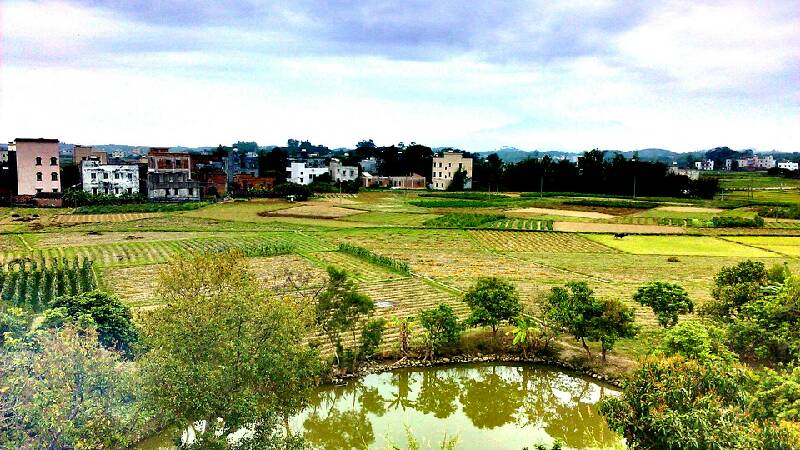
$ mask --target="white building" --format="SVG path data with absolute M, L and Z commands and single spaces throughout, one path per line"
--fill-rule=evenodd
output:
M 777 164 L 777 167 L 783 169 L 791 171 L 796 171 L 800 170 L 800 163 L 796 162 L 786 161 L 782 161 Z
M 764 157 L 760 157 L 756 155 L 752 157 L 738 160 L 737 161 L 739 169 L 752 170 L 765 170 L 776 167 L 776 161 L 772 155 L 768 155 Z
M 376 157 L 369 157 L 371 158 L 364 159 L 359 162 L 359 164 L 363 172 L 376 173 L 378 164 Z
M 329 172 L 333 181 L 337 182 L 357 180 L 359 176 L 359 168 L 356 166 L 344 166 L 338 159 L 334 158 L 330 160 L 329 168 Z
M 695 162 L 695 167 L 697 170 L 708 171 L 713 171 L 714 169 L 714 165 L 715 165 L 714 161 L 709 159 L 710 160 L 699 161 Z
M 433 157 L 432 176 L 432 185 L 433 189 L 444 190 L 449 186 L 452 181 L 454 175 L 457 171 L 462 170 L 466 172 L 464 187 L 466 189 L 471 189 L 473 172 L 473 162 L 472 158 L 464 157 L 463 153 L 450 151 L 444 152 L 442 156 L 437 156 Z
M 329 168 L 323 164 L 321 164 L 316 160 L 308 160 L 310 161 L 290 162 L 290 167 L 286 167 L 287 175 L 287 181 L 293 183 L 307 185 L 311 183 L 317 177 L 324 174 L 329 173 Z
M 139 191 L 139 169 L 137 165 L 110 164 L 102 164 L 97 160 L 85 160 L 81 162 L 81 177 L 83 190 L 94 195 L 103 194 L 110 195 L 137 194 Z

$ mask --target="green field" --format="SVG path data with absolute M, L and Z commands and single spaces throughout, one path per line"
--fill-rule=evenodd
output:
M 753 257 L 768 265 L 787 262 L 793 270 L 800 270 L 800 225 L 790 221 L 769 222 L 759 229 L 712 229 L 687 226 L 683 219 L 708 219 L 719 214 L 752 217 L 754 213 L 746 208 L 720 210 L 720 200 L 653 199 L 655 208 L 602 207 L 602 202 L 571 202 L 571 197 L 551 196 L 541 198 L 468 198 L 420 197 L 418 192 L 374 191 L 352 196 L 335 196 L 291 204 L 278 200 L 241 201 L 212 204 L 195 210 L 137 214 L 72 214 L 73 210 L 0 208 L 0 264 L 27 257 L 89 258 L 94 262 L 100 286 L 114 292 L 136 309 L 158 307 L 153 290 L 158 271 L 176 255 L 192 252 L 237 249 L 246 250 L 267 245 L 286 245 L 293 254 L 250 258 L 248 262 L 266 288 L 280 295 L 304 295 L 291 289 L 287 280 L 302 280 L 313 286 L 323 282 L 327 265 L 344 269 L 354 278 L 361 291 L 384 303 L 380 316 L 408 315 L 442 301 L 451 304 L 463 318 L 467 311 L 458 296 L 481 276 L 505 277 L 517 286 L 528 309 L 536 311 L 551 288 L 572 281 L 586 281 L 600 296 L 620 298 L 633 307 L 646 339 L 625 340 L 619 347 L 630 357 L 645 355 L 661 335 L 651 311 L 634 304 L 631 297 L 640 284 L 661 280 L 682 284 L 698 304 L 709 300 L 713 276 L 720 268 Z M 337 250 L 339 243 L 348 243 L 409 264 L 412 273 L 401 274 Z M 506 218 L 488 221 L 480 229 L 432 228 L 425 223 L 448 214 L 487 214 Z M 557 223 L 579 225 L 580 232 L 542 231 L 545 218 L 555 218 Z M 531 205 L 548 214 L 511 212 Z M 616 227 L 627 236 L 615 239 Z M 386 341 L 390 343 L 397 337 L 390 331 Z M 12 220 L 15 213 L 26 220 Z M 655 234 L 674 230 L 677 234 Z M 662 221 L 674 217 L 673 224 Z

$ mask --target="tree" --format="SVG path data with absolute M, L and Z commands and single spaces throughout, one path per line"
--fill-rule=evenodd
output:
M 334 349 L 337 364 L 341 364 L 341 357 L 344 349 L 342 343 L 341 334 L 349 329 L 353 334 L 353 345 L 356 344 L 355 326 L 361 317 L 372 313 L 375 308 L 374 302 L 367 296 L 358 292 L 356 287 L 352 280 L 348 278 L 346 271 L 330 266 L 327 268 L 328 280 L 326 287 L 318 296 L 315 311 L 315 324 L 322 329 Z
M 713 301 L 704 306 L 703 313 L 728 321 L 734 312 L 739 312 L 742 306 L 749 302 L 763 297 L 763 292 L 760 288 L 767 283 L 767 272 L 763 263 L 748 260 L 731 267 L 723 267 L 715 277 L 715 283 L 712 291 Z
M 318 353 L 303 342 L 311 324 L 302 310 L 284 299 L 273 297 L 263 290 L 238 252 L 185 255 L 174 260 L 159 273 L 156 295 L 163 306 L 153 310 L 143 317 L 142 338 L 147 351 L 140 359 L 141 377 L 149 404 L 179 430 L 200 421 L 206 426 L 197 432 L 198 439 L 213 441 L 220 436 L 226 436 L 246 425 L 268 436 L 277 416 L 287 420 L 305 405 L 319 370 Z
M 549 342 L 554 338 L 554 333 L 544 324 L 538 323 L 531 317 L 522 316 L 517 319 L 516 325 L 509 334 L 513 337 L 512 345 L 519 346 L 522 350 L 524 358 L 527 358 L 529 350 L 538 351 L 548 348 Z
M 667 331 L 661 345 L 662 350 L 668 355 L 679 355 L 687 359 L 691 358 L 702 362 L 720 360 L 730 362 L 736 361 L 736 356 L 728 350 L 725 344 L 726 333 L 724 329 L 717 326 L 712 323 L 690 320 L 682 322 Z
M 447 191 L 464 191 L 467 180 L 467 174 L 465 170 L 459 168 L 453 175 L 451 182 L 447 185 Z
M 139 434 L 147 417 L 143 414 L 133 382 L 134 374 L 127 363 L 122 362 L 117 354 L 99 345 L 97 333 L 90 329 L 81 329 L 68 325 L 58 330 L 40 330 L 33 338 L 32 346 L 19 351 L 4 350 L 0 356 L 0 448 L 68 449 L 91 448 L 127 448 L 143 436 Z
M 592 319 L 602 315 L 603 306 L 594 296 L 592 291 L 585 282 L 568 282 L 566 288 L 558 287 L 553 287 L 548 298 L 548 304 L 547 317 L 560 327 L 566 330 L 576 338 L 580 342 L 591 358 L 591 352 L 586 342 L 586 338 L 591 339 Z
M 426 350 L 425 359 L 433 358 L 437 351 L 446 345 L 455 344 L 459 342 L 464 325 L 460 323 L 452 308 L 446 304 L 442 303 L 435 308 L 423 310 L 418 313 L 418 320 L 424 331 L 424 335 L 426 346 Z
M 466 322 L 471 326 L 488 326 L 492 328 L 493 338 L 496 342 L 497 327 L 503 322 L 509 322 L 517 318 L 523 309 L 514 285 L 496 277 L 479 278 L 474 285 L 464 294 L 463 301 L 469 305 L 471 313 Z
M 131 357 L 132 351 L 131 347 L 138 341 L 138 332 L 132 320 L 130 308 L 113 295 L 100 291 L 91 291 L 74 296 L 67 296 L 56 298 L 52 304 L 53 308 L 64 308 L 67 318 L 72 321 L 78 321 L 81 316 L 88 315 L 94 323 L 98 332 L 100 341 L 105 347 L 123 352 Z
M 16 307 L 8 307 L 6 308 L 0 308 L 0 349 L 8 345 L 14 344 L 17 340 L 21 339 L 27 330 L 32 319 L 31 315 L 27 313 L 24 309 Z
M 757 390 L 755 379 L 745 368 L 716 363 L 710 364 L 676 357 L 661 359 L 649 358 L 639 365 L 625 384 L 622 396 L 604 399 L 600 405 L 600 411 L 606 418 L 611 427 L 623 435 L 631 449 L 662 449 L 666 450 L 691 448 L 700 450 L 735 449 L 751 450 L 762 449 L 790 449 L 800 445 L 797 433 L 793 438 L 790 424 L 758 419 L 749 408 L 753 399 L 752 393 Z
M 678 315 L 693 312 L 694 308 L 694 304 L 689 298 L 688 293 L 680 285 L 657 281 L 645 284 L 639 288 L 632 298 L 642 305 L 651 307 L 657 318 L 660 325 L 665 328 L 674 326 L 678 321 Z
M 617 340 L 623 338 L 632 338 L 637 334 L 638 328 L 635 323 L 634 313 L 633 309 L 625 305 L 620 301 L 616 299 L 603 299 L 601 302 L 601 314 L 591 320 L 589 334 L 592 340 L 599 341 L 601 345 L 602 361 L 606 360 L 607 351 L 612 350 Z

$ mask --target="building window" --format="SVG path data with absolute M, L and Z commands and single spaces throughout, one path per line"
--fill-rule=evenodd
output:
M 58 165 L 58 162 L 56 157 L 51 157 L 50 160 L 50 165 L 53 166 Z
M 128 178 L 128 180 L 132 180 L 133 176 L 132 178 L 132 174 L 129 173 L 127 176 Z
M 42 159 L 41 157 L 37 157 L 35 158 L 36 164 L 37 166 L 41 166 L 42 164 Z
M 91 173 L 91 178 L 92 180 L 96 180 L 97 176 L 97 174 L 95 173 Z
M 38 194 L 40 193 L 44 190 L 41 188 L 36 188 L 37 195 Z
M 56 188 L 54 188 L 53 187 L 52 192 L 57 193 L 58 191 L 58 189 Z
M 114 173 L 114 178 L 117 179 L 119 179 L 120 178 L 119 173 L 114 172 L 116 173 Z
M 92 188 L 92 193 L 93 195 L 97 195 L 97 188 Z
M 37 181 L 41 181 L 43 180 L 43 176 L 42 172 L 38 172 L 37 171 L 36 176 Z
M 51 180 L 54 181 L 58 181 L 58 172 L 52 172 L 51 175 Z
M 132 188 L 127 188 L 127 192 L 128 194 L 132 194 Z
M 194 195 L 193 192 L 193 188 L 189 188 L 188 190 L 188 194 L 189 196 L 193 196 Z

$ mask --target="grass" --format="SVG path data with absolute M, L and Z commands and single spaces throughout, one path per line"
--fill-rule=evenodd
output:
M 586 235 L 586 237 L 596 242 L 627 253 L 643 255 L 715 256 L 726 257 L 759 258 L 780 256 L 775 253 L 762 249 L 750 247 L 733 242 L 708 236 L 643 236 L 637 235 L 629 236 L 619 239 L 607 234 Z
M 171 203 L 156 203 L 149 202 L 145 203 L 136 203 L 116 205 L 96 205 L 77 207 L 72 214 L 119 214 L 130 213 L 153 212 L 166 212 L 187 211 L 199 209 L 208 205 L 208 202 L 193 202 Z
M 800 257 L 800 237 L 756 236 L 731 236 L 724 239 L 754 247 L 756 247 L 791 257 Z

